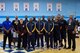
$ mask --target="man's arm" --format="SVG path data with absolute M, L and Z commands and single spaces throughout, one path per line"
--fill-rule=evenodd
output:
M 54 23 L 51 25 L 53 25 L 52 28 L 50 32 L 52 32 L 54 28 Z
M 44 23 L 44 29 L 47 34 L 48 32 L 48 30 L 47 32 L 46 27 Z
M 43 22 L 43 27 L 40 31 L 42 32 L 44 29 L 44 24 Z
M 34 24 L 34 30 L 33 28 L 32 33 L 34 32 L 36 28 L 36 24 Z

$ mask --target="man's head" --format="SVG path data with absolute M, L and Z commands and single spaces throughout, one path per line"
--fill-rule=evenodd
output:
M 32 20 L 34 19 L 30 18 L 30 22 L 34 21 Z
M 38 20 L 39 21 L 42 19 L 39 17 Z
M 71 19 L 73 19 L 73 16 L 71 15 L 68 17 Z
M 23 19 L 20 19 L 20 23 L 22 24 L 23 23 Z
M 45 20 L 45 16 L 42 16 L 42 20 Z
M 61 20 L 65 19 L 64 18 L 64 16 L 61 16 Z
M 6 20 L 9 21 L 9 17 L 7 16 L 6 15 Z
M 48 21 L 50 21 L 50 15 L 48 18 Z
M 58 21 L 58 17 L 56 15 L 55 19 L 56 23 Z
M 15 20 L 18 20 L 18 16 L 15 16 Z

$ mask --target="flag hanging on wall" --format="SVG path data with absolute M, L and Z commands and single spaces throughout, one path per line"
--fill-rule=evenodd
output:
M 52 3 L 47 3 L 47 11 L 52 11 Z
M 24 11 L 29 11 L 29 3 L 24 3 Z
M 57 3 L 56 6 L 56 11 L 62 11 L 62 7 L 61 3 Z
M 39 11 L 39 3 L 34 3 L 34 5 L 33 3 L 34 11 Z
M 0 11 L 5 11 L 5 3 L 0 3 Z
M 13 4 L 14 11 L 19 11 L 19 3 L 16 2 L 14 3 Z

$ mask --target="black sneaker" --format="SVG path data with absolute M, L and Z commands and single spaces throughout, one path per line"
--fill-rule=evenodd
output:
M 2 49 L 5 50 L 5 48 Z
M 75 51 L 75 49 L 72 49 L 72 51 Z
M 35 48 L 32 49 L 35 50 Z
M 63 45 L 62 43 L 60 47 L 63 47 Z

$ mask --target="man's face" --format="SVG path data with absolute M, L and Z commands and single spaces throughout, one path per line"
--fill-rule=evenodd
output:
M 21 25 L 23 22 L 23 20 L 21 18 L 20 21 Z
M 18 16 L 16 16 L 15 19 L 18 20 Z
M 56 17 L 55 19 L 56 23 L 58 21 L 58 17 Z
M 30 22 L 32 22 L 32 20 L 34 19 L 30 18 Z
M 57 17 L 58 20 L 60 20 L 60 17 Z
M 39 21 L 42 19 L 38 18 L 38 22 Z
M 9 19 L 9 17 L 6 17 L 7 22 Z
M 48 17 L 48 21 L 50 21 L 50 17 Z
M 62 21 L 64 18 L 64 16 L 62 16 L 61 19 Z
M 74 17 L 72 16 L 68 17 L 71 19 Z
M 42 20 L 44 20 L 44 16 L 42 16 Z

